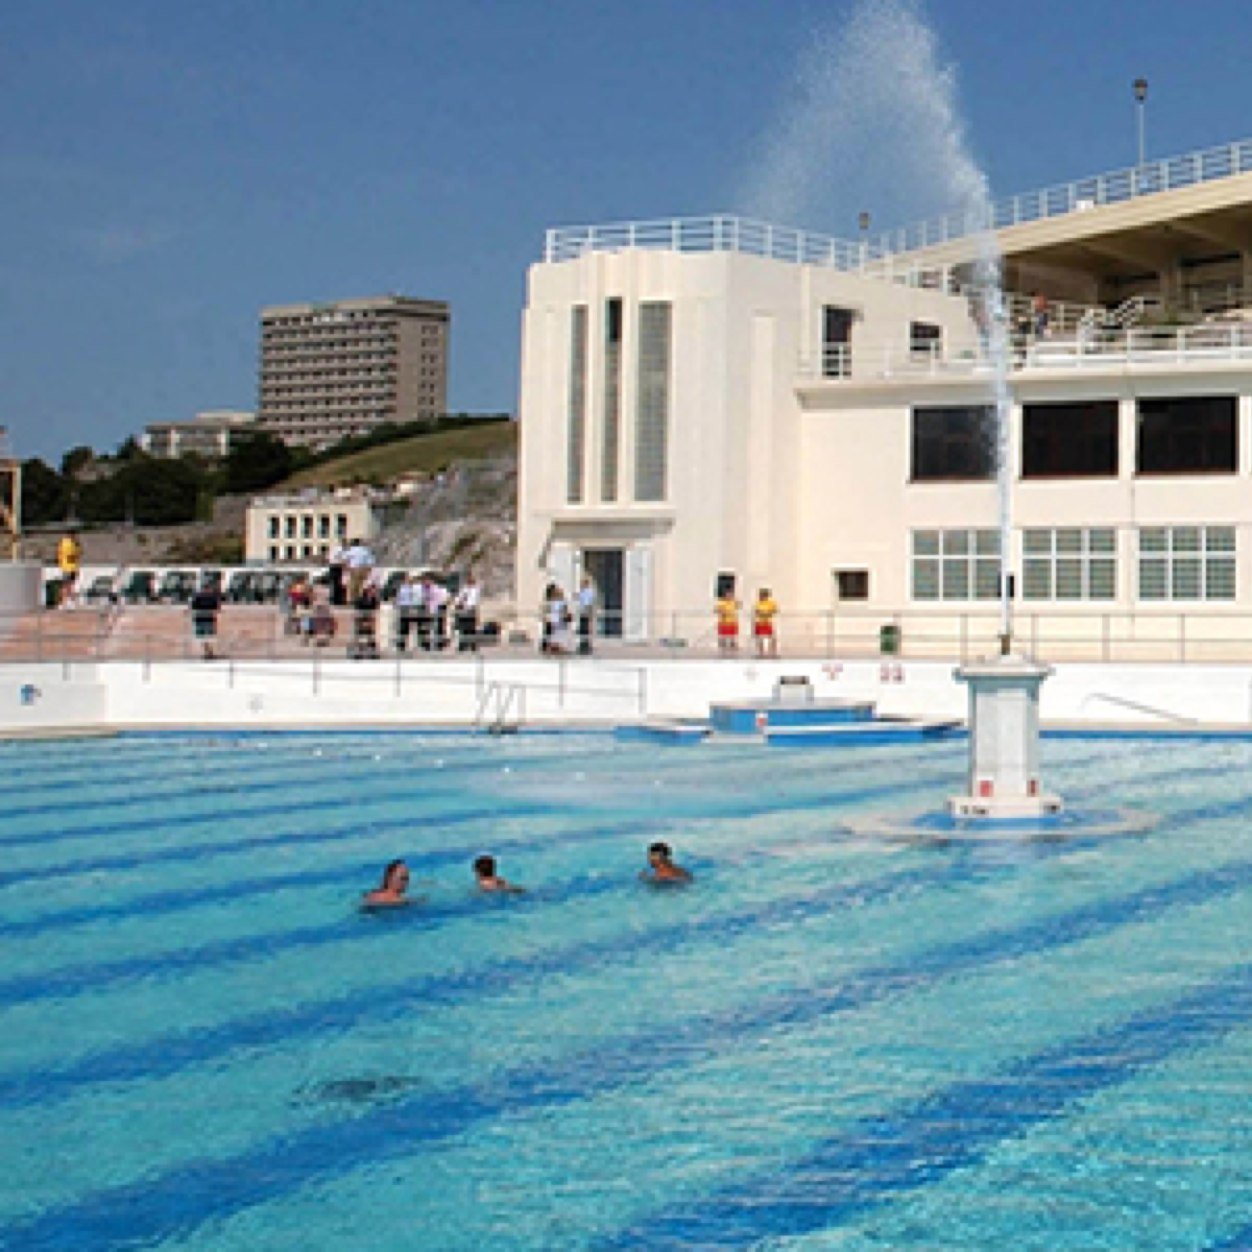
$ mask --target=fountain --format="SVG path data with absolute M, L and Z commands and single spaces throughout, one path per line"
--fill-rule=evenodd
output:
M 1080 833 L 1086 836 L 1140 832 L 1153 822 L 1149 815 L 1111 810 L 1066 811 L 1059 796 L 1044 791 L 1039 770 L 1039 693 L 1052 668 L 1015 652 L 1012 609 L 1012 482 L 1009 330 L 987 178 L 969 151 L 957 108 L 954 74 L 941 64 L 935 36 L 914 0 L 861 0 L 843 27 L 819 35 L 800 64 L 790 103 L 770 131 L 770 143 L 755 164 L 755 180 L 740 200 L 766 220 L 818 221 L 834 216 L 852 222 L 867 202 L 887 219 L 904 208 L 914 217 L 954 210 L 964 217 L 975 251 L 972 280 L 973 314 L 993 387 L 999 550 L 999 654 L 957 667 L 953 677 L 968 688 L 969 750 L 966 793 L 949 799 L 945 810 L 912 817 L 856 819 L 848 824 L 854 833 L 909 839 L 1027 839 Z M 838 196 L 855 194 L 857 201 L 838 204 Z

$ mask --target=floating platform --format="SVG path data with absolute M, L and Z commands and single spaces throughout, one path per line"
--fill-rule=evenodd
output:
M 768 745 L 777 746 L 852 745 L 909 742 L 936 739 L 965 733 L 961 722 L 878 717 L 874 703 L 836 699 L 793 701 L 772 699 L 753 699 L 713 704 L 708 720 L 686 719 L 651 719 L 643 723 L 617 729 L 619 739 L 684 744 L 708 742 L 720 745 Z

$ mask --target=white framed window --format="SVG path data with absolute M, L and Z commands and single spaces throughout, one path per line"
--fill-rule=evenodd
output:
M 1234 526 L 1143 527 L 1138 530 L 1138 596 L 1141 601 L 1211 601 L 1234 600 L 1236 595 L 1236 540 Z
M 998 531 L 993 529 L 956 529 L 952 530 L 920 530 L 912 532 L 911 586 L 913 600 L 934 601 L 994 600 L 998 597 L 1000 544 Z
M 1088 601 L 1107 601 L 1116 599 L 1117 579 L 1116 533 L 1112 527 L 1068 528 L 1024 529 L 1023 534 L 1023 574 L 1022 594 L 1024 600 Z

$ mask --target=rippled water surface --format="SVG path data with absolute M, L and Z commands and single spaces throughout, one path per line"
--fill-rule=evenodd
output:
M 0 744 L 0 1248 L 359 1249 L 772 1248 L 1200 1249 L 1252 1244 L 1252 746 L 1244 742 L 1070 739 L 1045 742 L 1046 781 L 1072 803 L 1154 810 L 1160 821 L 1132 839 L 924 846 L 850 837 L 839 822 L 857 814 L 939 808 L 964 774 L 962 743 L 826 749 L 656 747 L 599 736 L 302 735 L 134 737 L 84 743 Z M 392 856 L 408 859 L 420 904 L 389 915 L 361 915 L 354 903 Z M 697 878 L 688 890 L 652 892 L 635 881 L 648 841 L 667 838 Z M 507 900 L 474 895 L 468 863 L 484 850 L 530 892 Z

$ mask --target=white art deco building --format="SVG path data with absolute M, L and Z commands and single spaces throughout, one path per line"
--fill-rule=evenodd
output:
M 874 243 L 848 243 L 726 216 L 549 231 L 544 259 L 530 269 L 522 352 L 518 588 L 520 604 L 537 604 L 550 581 L 569 589 L 590 575 L 605 609 L 601 629 L 635 639 L 708 639 L 714 587 L 731 579 L 745 605 L 766 585 L 782 605 L 784 639 L 819 648 L 875 638 L 883 622 L 899 626 L 913 654 L 979 648 L 996 635 L 998 542 L 990 372 L 967 292 L 978 239 L 961 221 L 938 221 Z M 993 209 L 1015 339 L 1011 372 L 1014 578 L 1019 635 L 1052 655 L 1214 655 L 1252 630 L 1252 319 L 1252 177 L 1252 143 L 1241 143 L 1017 197 Z

